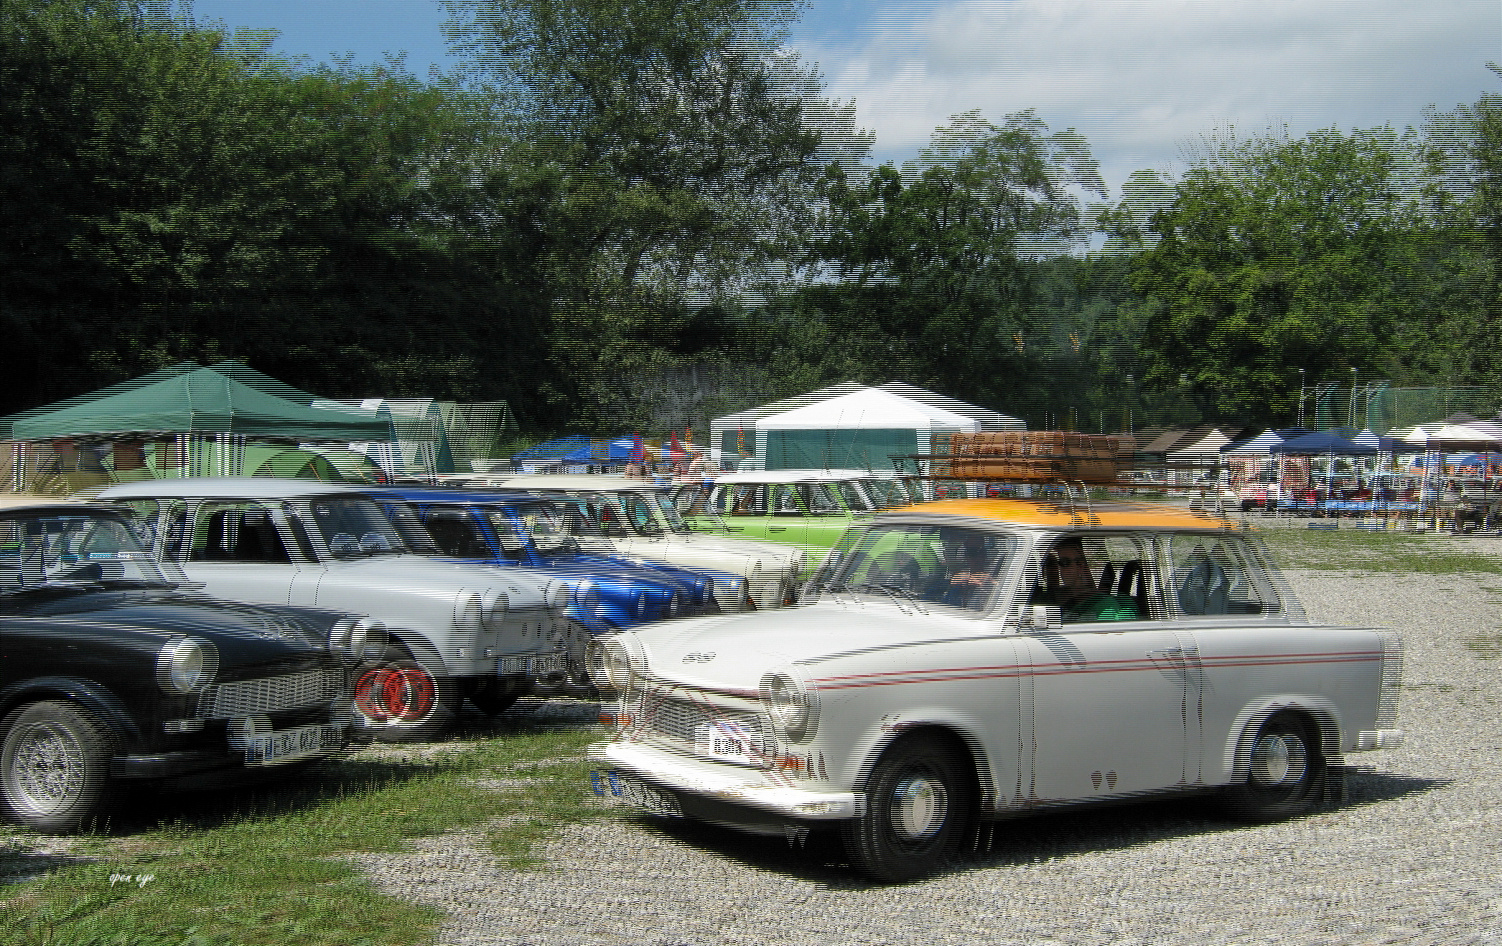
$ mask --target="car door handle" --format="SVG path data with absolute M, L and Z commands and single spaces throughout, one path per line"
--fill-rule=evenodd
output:
M 768 531 L 773 532 L 777 532 L 786 531 L 788 527 L 774 526 L 769 526 Z

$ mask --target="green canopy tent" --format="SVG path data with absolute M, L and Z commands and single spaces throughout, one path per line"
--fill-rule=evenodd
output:
M 245 384 L 218 369 L 244 367 L 181 365 L 103 390 L 0 419 L 0 437 L 15 442 L 12 483 L 19 488 L 29 466 L 35 466 L 34 475 L 61 475 L 72 488 L 146 476 L 235 475 L 245 473 L 245 453 L 248 441 L 283 443 L 384 441 L 392 437 L 389 424 L 378 418 L 315 408 L 279 395 L 296 390 L 260 376 Z
M 303 406 L 252 387 L 207 368 L 201 368 L 117 394 L 51 410 L 39 409 L 0 422 L 9 427 L 10 439 L 21 441 L 113 437 L 122 435 L 195 434 L 227 434 L 259 439 L 343 442 L 387 439 L 390 427 L 377 419 Z

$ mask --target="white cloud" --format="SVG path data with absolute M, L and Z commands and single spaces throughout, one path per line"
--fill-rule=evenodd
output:
M 1494 0 L 964 0 L 884 6 L 852 39 L 838 46 L 804 46 L 804 57 L 820 64 L 834 97 L 855 99 L 860 124 L 877 132 L 877 158 L 903 160 L 925 145 L 933 128 L 956 113 L 976 108 L 992 120 L 1031 107 L 1055 130 L 1073 126 L 1088 139 L 1114 192 L 1130 172 L 1144 168 L 1174 170 L 1185 146 L 1229 125 L 1246 134 L 1286 124 L 1294 135 L 1316 128 L 1419 124 L 1426 105 L 1450 108 L 1498 86 L 1484 63 L 1502 59 L 1502 7 Z

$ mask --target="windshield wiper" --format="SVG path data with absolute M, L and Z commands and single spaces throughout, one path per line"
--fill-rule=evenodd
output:
M 896 585 L 880 583 L 865 583 L 852 590 L 857 592 L 866 591 L 874 589 L 886 593 L 902 609 L 901 599 L 905 599 L 912 604 L 916 611 L 925 614 L 929 613 L 919 605 L 917 600 L 909 591 Z

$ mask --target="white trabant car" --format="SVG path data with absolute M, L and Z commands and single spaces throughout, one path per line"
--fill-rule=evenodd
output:
M 1401 667 L 1401 641 L 1386 629 L 1312 626 L 1258 543 L 1225 521 L 1147 506 L 1063 507 L 1017 500 L 953 500 L 883 514 L 852 529 L 793 609 L 649 626 L 594 643 L 590 671 L 608 698 L 601 710 L 613 739 L 591 747 L 595 791 L 657 811 L 768 833 L 800 832 L 819 824 L 839 824 L 853 864 L 876 878 L 898 881 L 938 869 L 986 822 L 1064 806 L 1213 790 L 1239 815 L 1258 821 L 1294 815 L 1339 794 L 1344 753 L 1400 745 L 1394 725 Z
M 568 588 L 560 579 L 542 586 L 522 572 L 428 558 L 439 553 L 419 521 L 388 516 L 381 506 L 355 488 L 308 481 L 255 478 L 152 480 L 102 490 L 97 500 L 127 507 L 150 531 L 155 556 L 175 565 L 212 595 L 246 602 L 315 606 L 367 614 L 385 624 L 391 640 L 383 659 L 363 673 L 356 685 L 356 711 L 377 740 L 402 741 L 432 737 L 451 723 L 464 697 L 485 713 L 497 713 L 509 706 L 537 680 L 566 670 L 566 650 L 582 632 L 562 615 Z
M 805 562 L 803 551 L 780 543 L 703 534 L 691 531 L 668 497 L 668 488 L 625 476 L 526 474 L 506 477 L 490 476 L 486 481 L 499 488 L 523 490 L 572 499 L 619 553 L 645 560 L 732 573 L 745 578 L 753 605 L 762 609 L 779 607 L 793 599 Z

